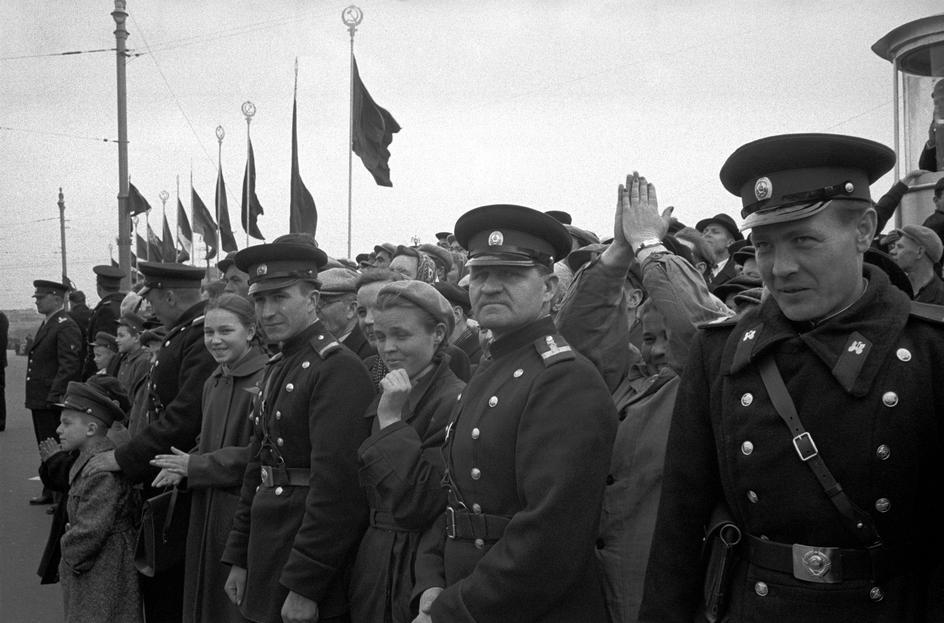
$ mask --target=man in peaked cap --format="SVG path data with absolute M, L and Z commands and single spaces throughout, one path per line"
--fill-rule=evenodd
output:
M 470 300 L 479 325 L 494 332 L 495 340 L 461 396 L 448 427 L 444 448 L 448 509 L 425 534 L 417 555 L 415 589 L 421 621 L 546 621 L 605 620 L 602 592 L 592 552 L 617 418 L 609 392 L 593 365 L 569 346 L 552 323 L 548 312 L 558 284 L 552 266 L 570 251 L 571 239 L 563 225 L 548 215 L 517 205 L 490 205 L 471 210 L 458 219 L 454 231 L 461 245 L 469 250 Z
M 147 399 L 147 425 L 122 446 L 95 456 L 89 461 L 89 469 L 96 471 L 121 471 L 134 483 L 150 484 L 159 470 L 148 463 L 157 454 L 169 454 L 172 448 L 193 448 L 201 428 L 203 385 L 217 365 L 203 344 L 203 321 L 206 302 L 200 299 L 200 285 L 205 273 L 203 269 L 182 264 L 149 262 L 138 263 L 144 284 L 139 294 L 148 301 L 155 316 L 168 331 L 151 370 L 145 395 Z M 183 563 L 141 581 L 147 621 L 180 621 L 182 615 Z
M 232 567 L 224 589 L 246 618 L 255 621 L 346 621 L 348 610 L 345 579 L 368 518 L 364 494 L 358 482 L 357 448 L 368 437 L 370 421 L 363 416 L 374 394 L 368 374 L 358 357 L 343 347 L 319 319 L 319 272 L 327 262 L 326 254 L 310 242 L 288 235 L 276 239 L 273 243 L 248 247 L 235 256 L 236 265 L 249 275 L 249 293 L 254 302 L 257 317 L 270 340 L 281 343 L 281 352 L 270 360 L 252 416 L 254 425 L 250 454 L 239 501 L 222 561 Z
M 55 438 L 61 409 L 59 405 L 68 383 L 79 376 L 81 368 L 80 354 L 82 350 L 81 332 L 76 324 L 63 309 L 68 286 L 55 281 L 37 280 L 33 282 L 35 290 L 33 296 L 37 310 L 44 318 L 28 352 L 27 368 L 25 384 L 25 407 L 31 410 L 35 436 L 37 444 L 48 438 Z M 53 497 L 50 491 L 44 489 L 43 494 L 30 500 L 30 504 L 39 505 L 53 503 Z
M 944 283 L 940 276 L 940 267 L 944 246 L 936 233 L 931 228 L 911 224 L 892 231 L 897 236 L 888 253 L 898 266 L 906 273 L 911 284 L 914 301 L 940 305 L 944 304 Z
M 939 421 L 944 405 L 937 374 L 944 360 L 943 315 L 938 307 L 912 303 L 879 268 L 862 261 L 875 233 L 876 217 L 868 187 L 892 167 L 895 154 L 886 147 L 865 139 L 837 135 L 801 134 L 770 137 L 744 145 L 730 156 L 720 172 L 723 186 L 742 200 L 743 227 L 751 229 L 758 267 L 770 296 L 736 320 L 705 326 L 695 338 L 681 385 L 668 442 L 662 493 L 640 620 L 647 622 L 691 621 L 705 610 L 703 587 L 720 575 L 704 576 L 699 560 L 708 517 L 725 506 L 741 538 L 735 557 L 730 558 L 725 602 L 711 601 L 716 620 L 797 622 L 817 619 L 844 622 L 942 620 L 944 542 L 937 520 L 944 511 L 944 499 L 935 493 L 944 474 L 944 437 Z
M 738 229 L 733 219 L 728 214 L 720 213 L 713 217 L 699 221 L 696 225 L 696 230 L 700 233 L 714 255 L 711 265 L 705 270 L 705 277 L 711 290 L 728 280 L 737 275 L 737 268 L 730 259 L 729 247 L 736 241 L 743 240 L 743 236 Z
M 100 300 L 92 310 L 88 325 L 84 328 L 84 335 L 91 340 L 100 330 L 115 335 L 117 331 L 117 322 L 121 314 L 120 305 L 126 293 L 121 291 L 121 280 L 125 275 L 119 268 L 108 265 L 95 265 L 92 269 L 96 277 L 96 289 Z M 91 349 L 87 349 L 83 372 L 83 378 L 87 378 L 97 372 Z

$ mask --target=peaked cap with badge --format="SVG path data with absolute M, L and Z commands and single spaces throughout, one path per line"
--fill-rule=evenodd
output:
M 765 225 L 794 221 L 812 216 L 829 207 L 832 201 L 840 199 L 872 205 L 869 186 L 892 168 L 895 161 L 895 154 L 890 148 L 868 139 L 833 134 L 789 134 L 769 137 L 748 143 L 737 149 L 725 162 L 720 172 L 721 181 L 725 188 L 743 201 L 741 231 Z
M 60 295 L 61 296 L 70 290 L 70 286 L 59 282 L 47 280 L 34 280 L 33 285 L 35 290 L 32 296 L 33 298 L 44 296 L 48 294 Z
M 92 268 L 93 272 L 96 276 L 96 282 L 103 287 L 111 289 L 119 289 L 121 280 L 124 278 L 125 274 L 120 268 L 109 265 L 97 265 Z
M 526 267 L 542 265 L 548 267 L 565 258 L 572 248 L 570 235 L 562 223 L 544 213 L 523 206 L 507 204 L 496 204 L 476 208 L 462 215 L 455 224 L 455 236 L 460 245 L 468 251 L 468 266 L 517 266 Z
M 300 281 L 318 282 L 318 273 L 327 263 L 327 256 L 313 241 L 309 242 L 297 237 L 282 236 L 267 244 L 251 246 L 238 252 L 235 258 L 236 266 L 249 275 L 248 281 L 250 285 L 249 295 L 288 287 Z
M 205 274 L 204 269 L 179 263 L 164 263 L 140 261 L 137 268 L 143 275 L 144 283 L 139 293 L 142 297 L 153 289 L 199 289 Z
M 68 383 L 64 399 L 61 404 L 62 408 L 77 411 L 94 417 L 102 421 L 107 426 L 111 426 L 114 422 L 125 420 L 125 414 L 118 401 L 112 399 L 89 383 L 85 383 L 72 381 Z

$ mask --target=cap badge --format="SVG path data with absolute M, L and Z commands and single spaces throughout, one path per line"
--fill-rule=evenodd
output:
M 501 246 L 505 240 L 501 231 L 494 231 L 489 235 L 488 242 L 488 246 Z
M 758 201 L 762 201 L 768 199 L 772 196 L 772 184 L 769 178 L 765 177 L 760 177 L 755 183 L 754 190 L 755 196 Z
M 267 274 L 267 265 L 265 264 L 261 264 L 257 267 L 256 272 L 256 276 L 263 276 Z

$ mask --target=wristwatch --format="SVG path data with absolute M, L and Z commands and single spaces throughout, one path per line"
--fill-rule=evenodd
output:
M 662 240 L 658 238 L 649 238 L 642 241 L 642 242 L 633 248 L 635 254 L 647 248 L 663 245 Z

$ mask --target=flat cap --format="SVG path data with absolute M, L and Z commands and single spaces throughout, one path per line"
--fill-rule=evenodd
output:
M 419 246 L 417 250 L 424 252 L 434 260 L 438 264 L 443 267 L 446 272 L 451 271 L 453 264 L 451 253 L 446 249 L 436 244 L 425 243 Z
M 721 182 L 727 190 L 742 199 L 742 230 L 764 225 L 801 220 L 826 209 L 834 199 L 856 201 L 871 205 L 869 186 L 892 168 L 896 156 L 890 148 L 873 141 L 856 137 L 828 134 L 789 134 L 764 138 L 741 146 L 725 162 L 720 172 Z
M 143 275 L 143 286 L 139 291 L 139 295 L 143 296 L 153 289 L 199 289 L 206 270 L 201 268 L 177 263 L 164 263 L 140 261 L 137 268 Z
M 358 276 L 357 272 L 348 268 L 330 268 L 320 273 L 319 278 L 321 285 L 320 290 L 322 295 L 333 296 L 355 292 L 355 286 Z
M 572 239 L 576 241 L 578 247 L 599 243 L 600 241 L 599 237 L 594 233 L 588 230 L 583 229 L 570 224 L 565 224 L 565 227 Z
M 389 242 L 385 242 L 374 246 L 374 253 L 384 252 L 388 254 L 392 257 L 396 254 L 397 250 L 397 246 Z
M 549 267 L 555 262 L 565 258 L 571 249 L 571 237 L 562 223 L 542 212 L 523 206 L 507 204 L 496 204 L 476 208 L 462 215 L 456 223 L 454 229 L 457 240 L 462 247 L 468 250 L 469 257 L 468 266 L 532 266 L 543 265 Z
M 105 347 L 117 352 L 117 342 L 115 336 L 105 331 L 98 331 L 94 337 L 94 340 L 89 344 L 92 346 L 100 346 Z
M 143 331 L 140 336 L 139 339 L 142 344 L 146 346 L 154 342 L 163 342 L 167 334 L 166 327 L 160 326 Z
M 67 285 L 59 282 L 47 280 L 36 280 L 32 282 L 35 289 L 33 297 L 39 297 L 44 296 L 47 294 L 54 294 L 63 295 L 71 288 Z
M 572 224 L 572 218 L 570 214 L 564 211 L 556 210 L 551 210 L 543 212 L 563 224 L 567 225 Z
M 226 256 L 217 263 L 217 268 L 221 274 L 224 274 L 229 268 L 235 264 L 235 257 L 238 251 L 231 251 L 226 254 Z
M 272 243 L 252 246 L 239 251 L 236 255 L 235 262 L 237 267 L 248 274 L 249 294 L 280 289 L 290 286 L 300 281 L 317 282 L 319 270 L 327 264 L 327 256 L 315 243 L 313 239 L 309 241 L 290 234 L 275 239 Z
M 447 326 L 446 336 L 450 334 L 454 325 L 452 307 L 443 295 L 435 288 L 426 282 L 415 280 L 402 280 L 385 284 L 377 293 L 377 305 L 378 311 L 382 311 L 385 307 L 390 306 L 398 299 L 405 300 L 429 313 L 435 319 Z
M 735 264 L 742 266 L 747 259 L 756 259 L 756 249 L 751 245 L 746 245 L 737 249 L 732 255 Z
M 733 294 L 736 294 L 750 289 L 762 287 L 762 283 L 760 279 L 753 278 L 745 274 L 740 274 L 717 286 L 712 293 L 718 298 L 723 301 Z
M 124 420 L 125 414 L 121 407 L 119 400 L 113 398 L 90 383 L 82 383 L 73 381 L 68 383 L 64 398 L 61 404 L 63 408 L 80 412 L 95 417 L 110 426 L 116 421 Z
M 743 240 L 743 236 L 739 230 L 733 218 L 726 214 L 720 213 L 710 218 L 704 219 L 697 223 L 695 229 L 701 234 L 707 226 L 712 224 L 716 224 L 722 227 L 728 231 L 736 241 Z
M 131 330 L 134 333 L 139 334 L 144 330 L 146 321 L 145 318 L 138 314 L 131 312 L 127 312 L 122 315 L 118 321 L 118 326 L 124 326 Z
M 126 275 L 120 268 L 109 265 L 97 265 L 92 268 L 93 272 L 96 276 L 96 281 L 103 285 L 112 285 L 116 286 L 120 284 L 121 279 Z
M 453 232 L 442 231 L 443 232 L 437 232 L 434 236 L 438 239 L 436 240 L 445 241 L 452 233 Z
M 944 245 L 935 231 L 927 227 L 919 225 L 911 224 L 892 231 L 898 234 L 909 239 L 916 244 L 924 248 L 927 255 L 933 263 L 939 263 L 944 252 Z

